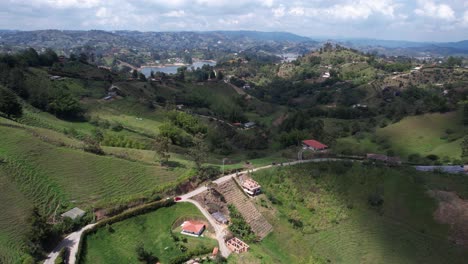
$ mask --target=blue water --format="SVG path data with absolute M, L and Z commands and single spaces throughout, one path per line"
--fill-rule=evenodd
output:
M 173 74 L 177 73 L 177 69 L 182 66 L 169 66 L 165 67 L 149 67 L 141 69 L 141 71 L 146 77 L 150 76 L 151 72 L 151 71 L 158 72 L 158 71 L 161 72 L 168 74 Z M 207 64 L 211 66 L 217 65 L 216 64 L 216 62 L 202 61 L 198 61 L 187 67 L 189 69 L 192 67 L 196 68 L 200 68 L 204 65 Z

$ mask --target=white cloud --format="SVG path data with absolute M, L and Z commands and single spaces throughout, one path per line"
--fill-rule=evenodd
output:
M 31 0 L 30 3 L 36 6 L 46 5 L 50 7 L 59 8 L 90 8 L 98 6 L 103 1 L 97 0 Z M 18 1 L 21 2 L 23 1 Z
M 185 16 L 185 11 L 183 10 L 174 10 L 172 11 L 171 11 L 167 13 L 163 14 L 164 16 L 171 17 L 177 17 L 179 18 Z
M 316 7 L 312 5 L 308 7 L 302 6 L 296 6 L 292 7 L 288 10 L 288 14 L 295 16 L 301 16 L 318 17 L 324 20 L 359 20 L 366 19 L 373 15 L 377 14 L 392 18 L 395 16 L 395 11 L 398 6 L 393 0 L 357 0 L 349 1 L 349 0 L 342 3 L 329 6 Z
M 277 8 L 272 9 L 273 15 L 278 18 L 281 17 L 283 17 L 285 14 L 285 7 L 282 5 L 281 5 Z
M 454 11 L 449 5 L 445 4 L 437 4 L 431 1 L 427 0 L 418 0 L 419 8 L 414 11 L 416 15 L 434 18 L 448 21 L 452 21 L 456 19 L 455 13 Z
M 467 27 L 468 27 L 468 11 L 467 9 L 464 13 L 463 17 L 462 18 L 462 23 L 461 21 L 462 26 Z

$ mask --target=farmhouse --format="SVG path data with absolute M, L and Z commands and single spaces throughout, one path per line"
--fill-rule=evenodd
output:
M 72 219 L 73 220 L 79 218 L 81 218 L 85 213 L 86 212 L 77 207 L 74 208 L 66 212 L 61 215 L 63 219 L 64 218 L 67 217 Z
M 226 240 L 226 244 L 229 249 L 234 252 L 239 253 L 247 252 L 249 248 L 248 244 L 235 237 L 231 239 L 227 241 Z
M 309 149 L 315 151 L 322 151 L 329 148 L 328 147 L 328 146 L 318 141 L 311 139 L 309 140 L 303 140 L 302 143 L 303 149 Z
M 185 221 L 182 225 L 182 232 L 180 233 L 187 235 L 199 237 L 204 231 L 206 227 L 205 224 L 199 222 L 191 221 Z

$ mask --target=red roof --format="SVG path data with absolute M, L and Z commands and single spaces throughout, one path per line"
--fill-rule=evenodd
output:
M 328 146 L 318 141 L 314 140 L 303 140 L 302 142 L 306 145 L 315 149 L 324 149 L 328 148 Z
M 182 224 L 183 231 L 189 232 L 190 233 L 199 234 L 205 226 L 203 223 L 195 222 L 191 221 L 187 221 Z

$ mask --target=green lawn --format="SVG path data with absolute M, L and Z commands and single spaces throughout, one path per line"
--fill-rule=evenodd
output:
M 187 216 L 204 217 L 193 204 L 185 203 L 180 203 L 173 206 L 165 208 L 161 208 L 156 211 L 116 223 L 112 225 L 113 233 L 109 232 L 106 228 L 101 228 L 94 234 L 89 235 L 86 240 L 85 249 L 84 263 L 138 263 L 137 256 L 135 250 L 138 244 L 143 244 L 144 248 L 158 257 L 161 263 L 168 263 L 172 258 L 183 254 L 171 237 L 170 232 L 175 221 L 182 217 Z M 188 243 L 178 242 L 191 250 L 200 247 L 213 248 L 217 245 L 217 241 L 207 237 L 196 238 L 177 234 L 179 238 L 186 237 Z
M 468 255 L 468 251 L 449 243 L 449 227 L 436 223 L 432 216 L 437 203 L 426 193 L 428 189 L 443 189 L 457 191 L 461 196 L 466 198 L 467 181 L 455 175 L 449 176 L 417 173 L 410 168 L 391 169 L 365 166 L 358 164 L 348 166 L 340 163 L 331 164 L 311 164 L 272 169 L 254 173 L 254 179 L 260 182 L 265 193 L 256 200 L 258 207 L 274 227 L 274 232 L 264 239 L 261 243 L 253 244 L 249 253 L 242 255 L 234 255 L 229 259 L 231 263 L 408 263 L 463 263 Z M 383 205 L 374 207 L 370 206 L 368 199 L 370 194 L 379 194 L 383 199 Z M 290 219 L 301 222 L 295 228 Z

